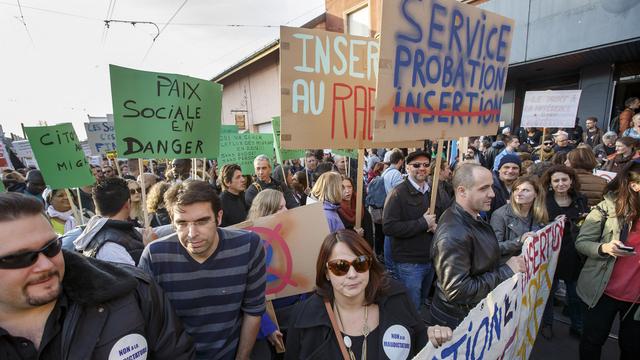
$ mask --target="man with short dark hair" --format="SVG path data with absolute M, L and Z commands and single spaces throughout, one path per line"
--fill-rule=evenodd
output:
M 186 360 L 195 358 L 193 345 L 162 291 L 147 274 L 133 267 L 113 265 L 61 250 L 60 242 L 43 212 L 41 203 L 32 197 L 15 193 L 1 193 L 0 198 L 0 298 L 0 358 L 5 359 L 78 359 L 147 358 L 173 360 Z
M 431 307 L 432 319 L 434 323 L 455 328 L 467 315 L 469 311 L 497 286 L 516 272 L 524 272 L 524 260 L 520 257 L 511 257 L 504 266 L 500 264 L 500 250 L 493 230 L 489 223 L 483 220 L 479 213 L 489 210 L 493 196 L 492 185 L 493 181 L 491 172 L 478 164 L 466 163 L 459 166 L 454 173 L 453 184 L 455 195 L 455 203 L 441 217 L 435 233 L 431 250 L 431 257 L 436 274 L 436 290 Z
M 102 170 L 103 176 L 106 180 L 106 178 L 117 177 L 118 175 L 117 173 L 112 166 L 108 165 L 106 165 L 102 167 Z
M 31 170 L 27 172 L 25 180 L 26 186 L 24 193 L 35 197 L 44 205 L 44 200 L 42 194 L 46 188 L 46 184 L 43 177 L 41 171 L 36 169 L 37 170 Z
M 259 155 L 254 159 L 255 181 L 249 186 L 245 192 L 245 201 L 248 208 L 250 208 L 254 198 L 261 191 L 265 189 L 273 189 L 282 192 L 285 199 L 287 209 L 291 209 L 299 206 L 290 188 L 285 184 L 280 183 L 271 176 L 272 170 L 270 159 L 265 155 Z
M 245 178 L 242 174 L 241 167 L 236 164 L 227 164 L 222 167 L 220 174 L 220 183 L 223 191 L 220 195 L 220 199 L 223 212 L 220 226 L 224 227 L 236 224 L 245 221 L 247 216 L 248 210 L 244 197 L 244 192 L 246 188 L 246 182 Z
M 184 181 L 191 178 L 191 169 L 192 165 L 191 163 L 191 159 L 174 159 L 172 162 L 172 170 L 174 177 L 174 182 L 177 183 Z
M 545 135 L 542 140 L 542 144 L 532 152 L 532 160 L 537 161 L 550 161 L 555 153 L 553 149 L 554 147 L 554 143 L 552 137 L 549 135 Z
M 507 155 L 515 155 L 520 144 L 519 138 L 515 137 L 511 137 L 505 136 L 504 141 L 506 147 L 495 157 L 493 165 L 493 170 L 498 172 L 498 166 L 500 163 L 501 158 Z
M 431 264 L 429 254 L 433 233 L 436 228 L 436 215 L 429 213 L 430 197 L 430 188 L 426 181 L 430 171 L 430 155 L 423 151 L 417 151 L 408 155 L 406 160 L 409 177 L 392 190 L 387 196 L 383 211 L 383 232 L 391 238 L 391 255 L 394 262 L 397 277 L 407 288 L 410 297 L 417 309 L 419 309 L 424 300 L 433 280 L 434 273 Z
M 131 208 L 130 193 L 126 180 L 117 177 L 105 179 L 93 188 L 93 197 L 98 215 L 92 217 L 80 236 L 73 241 L 76 250 L 82 252 L 85 256 L 92 257 L 102 260 L 128 264 L 134 266 L 138 264 L 144 245 L 141 234 L 136 230 L 134 222 L 129 220 Z
M 260 237 L 255 233 L 243 230 L 218 228 L 222 213 L 220 201 L 215 191 L 205 181 L 190 180 L 172 186 L 165 194 L 165 203 L 177 232 L 149 244 L 144 251 L 139 266 L 152 275 L 168 295 L 174 308 L 184 324 L 188 333 L 194 338 L 198 359 L 248 359 L 259 329 L 261 317 L 265 310 L 265 290 L 266 286 L 265 253 Z
M 597 145 L 601 144 L 601 139 L 603 134 L 601 129 L 599 129 L 597 125 L 598 121 L 597 117 L 588 117 L 585 122 L 586 130 L 583 134 L 583 142 L 591 147 L 591 149 L 595 148 Z

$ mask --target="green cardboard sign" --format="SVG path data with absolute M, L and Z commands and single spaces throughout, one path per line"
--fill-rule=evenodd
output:
M 24 129 L 46 184 L 53 189 L 58 189 L 78 187 L 93 184 L 95 180 L 92 174 L 89 164 L 71 123 L 64 123 L 52 126 L 30 127 L 25 127 Z
M 281 148 L 280 139 L 281 128 L 280 125 L 281 124 L 280 117 L 272 117 L 273 141 L 273 145 L 275 149 L 277 162 L 281 164 L 286 160 L 299 158 L 303 158 L 305 155 L 305 150 L 287 150 Z
M 241 166 L 243 175 L 252 175 L 254 172 L 253 160 L 259 155 L 263 154 L 271 158 L 273 154 L 273 138 L 271 134 L 242 133 L 244 134 L 221 134 L 220 139 L 220 154 L 218 158 L 218 164 L 219 168 L 226 164 L 237 164 Z
M 221 134 L 237 134 L 239 131 L 237 125 L 221 125 Z
M 358 152 L 357 150 L 349 149 L 332 149 L 332 153 L 335 154 L 340 155 L 351 158 L 358 158 Z
M 0 179 L 0 192 L 4 192 L 5 190 L 5 188 L 3 182 L 1 181 L 1 177 Z
M 222 86 L 212 82 L 181 75 L 149 72 L 110 65 L 110 74 L 117 149 L 119 156 L 125 158 L 214 158 L 218 156 L 221 112 Z

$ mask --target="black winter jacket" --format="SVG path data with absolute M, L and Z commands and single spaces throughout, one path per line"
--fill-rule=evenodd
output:
M 250 208 L 253 201 L 259 192 L 265 189 L 272 189 L 277 190 L 283 193 L 285 200 L 287 209 L 291 209 L 299 206 L 299 205 L 293 194 L 292 190 L 284 184 L 282 184 L 273 178 L 271 178 L 271 183 L 266 183 L 260 180 L 257 180 L 248 187 L 244 193 L 245 201 L 247 205 L 247 208 Z
M 513 275 L 513 271 L 506 265 L 500 265 L 500 249 L 492 227 L 483 220 L 474 218 L 456 203 L 452 207 L 445 211 L 440 220 L 434 238 L 431 256 L 437 279 L 437 285 L 431 309 L 434 322 L 440 325 L 445 325 L 455 328 L 464 318 L 473 307 L 483 299 L 499 284 Z
M 134 267 L 121 264 L 116 265 L 64 251 L 65 269 L 62 288 L 68 300 L 69 306 L 63 320 L 62 337 L 62 350 L 59 359 L 107 359 L 118 341 L 133 334 L 139 334 L 146 340 L 147 358 L 156 360 L 195 359 L 195 349 L 192 342 L 172 308 L 168 299 L 161 290 L 146 273 Z
M 328 315 L 323 300 L 317 293 L 306 300 L 296 305 L 291 316 L 291 324 L 288 330 L 285 358 L 286 360 L 299 359 L 316 359 L 320 360 L 331 359 L 343 359 Z M 409 298 L 404 287 L 394 280 L 390 280 L 389 287 L 384 295 L 375 301 L 379 308 L 378 342 L 376 354 L 369 353 L 367 359 L 388 359 L 385 353 L 385 348 L 393 345 L 383 344 L 383 341 L 397 342 L 392 339 L 391 332 L 400 327 L 405 329 L 393 333 L 407 332 L 410 340 L 407 359 L 413 358 L 427 343 L 428 339 L 426 327 Z M 395 325 L 394 329 L 389 328 Z
M 392 258 L 395 262 L 404 263 L 429 263 L 429 253 L 434 233 L 428 232 L 428 225 L 426 220 L 423 216 L 430 206 L 430 190 L 423 195 L 410 183 L 409 179 L 405 179 L 388 194 L 383 210 L 383 230 L 384 234 L 391 237 L 392 243 Z
M 95 258 L 96 255 L 105 243 L 112 242 L 124 247 L 137 265 L 144 249 L 144 245 L 142 237 L 139 232 L 135 229 L 135 222 L 109 219 L 83 250 L 84 255 Z

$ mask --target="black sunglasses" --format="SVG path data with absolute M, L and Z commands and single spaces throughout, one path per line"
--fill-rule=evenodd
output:
M 420 167 L 429 168 L 430 164 L 427 162 L 421 163 L 418 162 L 409 164 L 411 166 L 416 169 L 419 169 Z
M 34 264 L 38 260 L 40 252 L 49 258 L 51 258 L 59 254 L 61 250 L 61 243 L 60 239 L 56 237 L 48 242 L 46 245 L 39 250 L 35 251 L 31 251 L 0 257 L 0 269 L 16 269 L 28 267 Z
M 142 192 L 141 188 L 137 188 L 133 189 L 129 189 L 131 195 L 133 195 L 137 193 L 141 194 Z
M 353 266 L 357 273 L 361 273 L 365 272 L 369 270 L 371 265 L 371 257 L 364 255 L 362 255 L 351 261 L 348 261 L 343 259 L 339 259 L 330 261 L 326 264 L 328 269 L 336 276 L 342 276 L 346 275 L 349 271 L 350 267 Z

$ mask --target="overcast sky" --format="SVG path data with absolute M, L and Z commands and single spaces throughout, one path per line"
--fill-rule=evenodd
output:
M 20 124 L 37 125 L 39 121 L 46 121 L 49 125 L 71 121 L 80 138 L 86 138 L 82 123 L 87 121 L 87 115 L 102 116 L 112 112 L 108 65 L 113 64 L 144 70 L 182 74 L 205 79 L 210 78 L 277 38 L 279 25 L 299 26 L 324 12 L 324 0 L 139 0 L 133 1 L 99 0 L 0 0 L 0 121 L 7 136 L 11 132 L 21 135 Z M 118 23 L 113 22 L 105 32 L 105 19 L 155 22 L 162 31 L 152 47 L 152 39 L 158 32 L 155 25 Z M 165 29 L 165 24 L 184 3 L 182 8 Z M 23 24 L 18 1 L 22 8 Z M 225 25 L 251 25 L 238 27 Z

